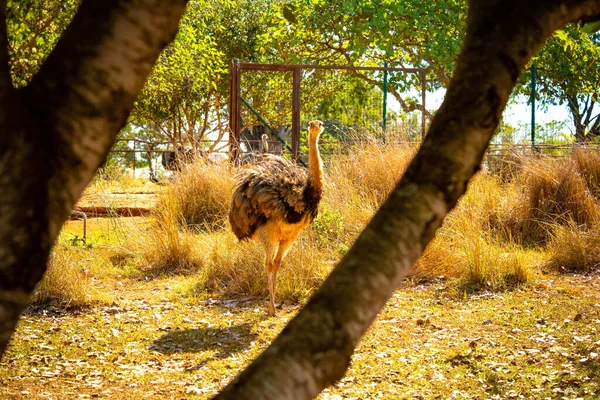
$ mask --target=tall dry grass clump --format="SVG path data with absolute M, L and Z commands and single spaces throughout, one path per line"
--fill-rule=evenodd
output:
M 331 192 L 326 199 L 337 200 L 347 200 L 349 196 L 358 192 L 361 201 L 366 202 L 370 205 L 377 207 L 383 203 L 402 175 L 416 152 L 416 147 L 408 144 L 394 144 L 366 143 L 352 147 L 348 154 L 338 156 L 332 160 L 328 173 L 331 184 L 329 188 Z
M 599 219 L 600 214 L 597 202 L 578 167 L 579 163 L 567 158 L 557 159 L 542 158 L 528 160 L 524 163 L 520 179 L 522 187 L 521 201 L 511 209 L 507 209 L 499 218 L 511 236 L 521 243 L 530 246 L 543 246 L 548 242 L 555 225 L 567 225 L 572 221 L 579 226 L 592 227 Z
M 507 183 L 512 181 L 519 176 L 524 158 L 526 158 L 516 149 L 509 149 L 500 154 L 487 154 L 483 163 L 486 169 L 490 174 L 499 178 L 502 183 Z
M 224 228 L 234 179 L 231 167 L 227 164 L 209 164 L 200 160 L 190 164 L 185 165 L 182 171 L 176 174 L 172 182 L 159 194 L 156 206 L 152 211 L 155 221 L 152 227 L 141 230 L 137 235 L 140 239 L 134 247 L 133 251 L 139 254 L 138 261 L 140 273 L 147 277 L 168 274 L 186 274 L 199 272 L 206 262 L 206 252 L 198 249 L 196 232 L 211 232 Z
M 523 250 L 513 242 L 500 241 L 493 236 L 491 227 L 495 223 L 493 218 L 506 204 L 507 187 L 501 183 L 499 178 L 483 172 L 476 175 L 470 183 L 466 194 L 460 200 L 456 207 L 447 217 L 443 225 L 425 250 L 423 255 L 417 262 L 410 276 L 422 280 L 427 280 L 441 276 L 452 279 L 456 286 L 462 291 L 471 292 L 481 290 L 503 290 L 512 286 L 531 282 L 534 276 L 533 269 L 524 260 Z
M 234 235 L 228 232 L 220 232 L 209 235 L 201 235 L 197 244 L 198 251 L 206 252 L 206 261 L 199 273 L 197 289 L 203 291 L 207 290 L 220 295 L 246 295 L 258 297 L 268 296 L 267 276 L 264 266 L 264 252 L 259 244 L 253 241 L 246 241 L 238 242 Z M 303 233 L 291 248 L 280 269 L 277 278 L 277 299 L 287 301 L 297 301 L 306 297 L 322 282 L 331 269 L 326 252 L 321 251 L 311 234 Z
M 159 197 L 155 210 L 155 215 L 159 220 L 164 215 L 172 215 L 174 211 L 165 211 L 172 208 L 177 210 L 180 225 L 189 228 L 199 230 L 222 229 L 225 225 L 235 178 L 235 172 L 229 163 L 211 164 L 201 160 L 192 164 L 186 165 L 182 172 L 177 174 L 172 182 Z
M 496 229 L 494 233 L 527 246 L 538 249 L 541 253 L 550 257 L 546 266 L 558 271 L 588 272 L 597 269 L 600 262 L 600 240 L 598 240 L 600 217 L 600 155 L 594 150 L 580 148 L 575 150 L 572 157 L 555 159 L 549 158 L 531 158 L 524 161 L 521 173 L 516 181 L 509 186 L 518 190 L 512 197 L 517 200 L 509 206 L 500 209 L 496 219 L 501 229 Z
M 168 188 L 161 194 L 159 204 L 153 211 L 155 218 L 154 224 L 139 231 L 136 235 L 139 239 L 133 246 L 133 251 L 139 254 L 142 274 L 152 276 L 166 274 L 175 274 L 197 272 L 203 263 L 202 255 L 196 249 L 194 237 L 187 229 L 183 229 L 186 224 L 182 209 L 182 199 L 174 188 Z
M 552 269 L 559 272 L 567 272 L 586 273 L 599 270 L 600 264 L 600 226 L 596 224 L 590 229 L 583 229 L 572 222 L 564 226 L 557 226 L 554 231 L 548 246 L 551 257 L 546 265 Z
M 99 292 L 92 287 L 90 274 L 86 269 L 87 259 L 80 256 L 74 247 L 57 244 L 51 253 L 47 269 L 42 279 L 36 287 L 32 297 L 31 304 L 38 305 L 52 304 L 67 307 L 83 307 L 98 302 L 102 302 L 104 298 Z
M 313 227 L 321 238 L 326 237 L 333 240 L 345 250 L 350 246 L 395 186 L 416 152 L 416 147 L 408 144 L 384 144 L 372 142 L 366 142 L 355 146 L 345 154 L 338 155 L 333 157 L 327 169 L 323 201 L 320 208 L 320 214 L 314 222 Z
M 579 171 L 587 186 L 590 191 L 597 199 L 600 198 L 600 154 L 597 149 L 576 148 L 573 153 L 573 159 L 578 168 Z

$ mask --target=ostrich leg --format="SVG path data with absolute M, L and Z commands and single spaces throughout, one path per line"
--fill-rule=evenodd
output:
M 272 302 L 274 307 L 276 288 L 276 278 L 278 270 L 280 269 L 282 260 L 286 255 L 289 248 L 297 237 L 293 238 L 288 240 L 280 241 L 277 252 L 274 259 L 272 267 Z

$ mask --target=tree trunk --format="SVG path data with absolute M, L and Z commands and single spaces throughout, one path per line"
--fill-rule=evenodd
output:
M 10 80 L 6 30 L 6 0 L 1 0 L 0 8 L 0 179 L 3 192 L 0 198 L 0 355 L 4 352 L 21 313 L 24 309 L 35 286 L 45 271 L 50 249 L 75 203 L 101 163 L 105 160 L 119 130 L 123 127 L 136 97 L 160 52 L 169 41 L 173 39 L 186 4 L 186 0 L 84 0 L 73 20 L 44 64 L 28 86 L 21 90 L 15 90 Z
M 154 149 L 155 145 L 152 143 L 146 143 L 144 147 L 145 147 L 146 154 L 148 159 L 149 174 L 149 178 L 151 182 L 156 182 L 158 181 L 157 176 L 157 174 L 154 167 L 154 159 L 153 161 L 154 153 Z
M 585 126 L 583 122 L 583 116 L 580 111 L 579 102 L 576 95 L 567 95 L 567 104 L 571 114 L 573 120 L 575 131 L 575 141 L 578 143 L 582 143 L 586 140 L 585 131 Z
M 358 342 L 435 233 L 446 215 L 465 191 L 468 181 L 478 169 L 485 151 L 520 72 L 537 49 L 553 31 L 584 16 L 595 17 L 600 14 L 600 1 L 535 0 L 529 1 L 470 0 L 467 34 L 454 77 L 449 87 L 443 104 L 435 116 L 420 150 L 397 186 L 347 254 L 304 308 L 287 326 L 270 347 L 226 387 L 217 398 L 228 399 L 311 399 L 323 389 L 341 378 L 349 365 L 350 358 Z

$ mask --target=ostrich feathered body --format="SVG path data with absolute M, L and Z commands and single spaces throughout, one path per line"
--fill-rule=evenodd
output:
M 319 203 L 322 195 L 321 187 L 313 185 L 307 170 L 296 165 L 278 156 L 266 155 L 260 163 L 247 168 L 240 173 L 234 191 L 229 216 L 229 220 L 233 231 L 240 240 L 252 238 L 260 227 L 270 225 L 282 234 L 286 233 L 293 234 L 302 230 L 317 216 Z

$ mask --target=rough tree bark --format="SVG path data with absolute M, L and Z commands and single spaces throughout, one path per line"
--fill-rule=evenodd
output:
M 600 0 L 572 0 L 470 0 L 466 37 L 453 79 L 449 87 L 443 104 L 433 119 L 426 139 L 398 185 L 343 259 L 301 312 L 292 320 L 266 351 L 262 354 L 218 395 L 218 399 L 310 399 L 342 377 L 346 370 L 356 345 L 432 237 L 446 215 L 465 191 L 468 182 L 477 170 L 521 70 L 539 47 L 552 32 L 569 22 L 581 19 L 600 19 Z
M 187 0 L 84 0 L 72 22 L 39 72 L 25 89 L 15 90 L 10 79 L 6 27 L 6 0 L 0 0 L 0 186 L 2 190 L 0 197 L 0 356 L 3 352 L 34 287 L 44 273 L 51 247 L 75 203 L 112 146 L 116 135 L 125 123 L 136 97 L 164 45 L 173 39 Z

